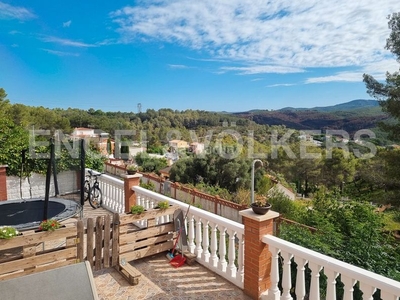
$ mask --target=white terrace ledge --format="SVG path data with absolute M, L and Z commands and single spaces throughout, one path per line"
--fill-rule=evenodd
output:
M 305 295 L 305 285 L 304 266 L 308 263 L 312 273 L 310 292 L 309 299 L 320 300 L 319 287 L 319 272 L 323 269 L 328 278 L 327 281 L 327 291 L 326 299 L 336 299 L 336 290 L 335 288 L 337 275 L 341 274 L 341 280 L 345 284 L 344 291 L 344 300 L 353 299 L 353 287 L 358 281 L 360 284 L 360 288 L 363 293 L 363 299 L 372 299 L 372 296 L 376 289 L 381 289 L 381 298 L 384 300 L 398 300 L 400 295 L 400 282 L 388 278 L 322 254 L 281 239 L 271 235 L 265 235 L 261 240 L 268 245 L 272 254 L 271 271 L 271 287 L 268 292 L 268 296 L 263 296 L 263 299 L 271 299 L 275 300 L 284 299 L 292 299 L 290 295 L 290 289 L 292 288 L 290 262 L 293 257 L 298 265 L 296 292 L 297 299 L 302 299 Z M 278 287 L 279 276 L 278 269 L 278 254 L 280 253 L 284 260 L 282 283 L 283 291 L 281 296 Z

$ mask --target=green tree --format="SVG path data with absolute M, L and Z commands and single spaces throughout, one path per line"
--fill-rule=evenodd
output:
M 8 165 L 7 172 L 8 175 L 19 175 L 21 167 L 22 161 L 21 155 L 22 151 L 28 149 L 29 141 L 28 132 L 21 127 L 15 124 L 7 118 L 2 117 L 0 120 L 0 165 Z
M 365 83 L 367 88 L 367 92 L 378 100 L 384 112 L 386 112 L 397 121 L 395 124 L 385 123 L 381 125 L 384 130 L 390 133 L 389 137 L 396 140 L 400 140 L 400 75 L 398 71 L 393 73 L 386 72 L 386 83 L 382 83 L 376 80 L 373 76 L 366 74 L 363 75 L 363 80 Z M 400 63 L 400 13 L 389 15 L 388 27 L 392 30 L 386 42 L 385 50 L 386 49 L 392 52 L 398 62 Z
M 356 160 L 353 154 L 344 152 L 345 150 L 334 148 L 330 157 L 326 156 L 323 162 L 322 173 L 322 179 L 325 186 L 332 188 L 342 188 L 345 183 L 353 181 L 353 179 L 355 174 Z
M 8 98 L 7 100 L 7 95 L 6 91 L 2 88 L 0 88 L 0 117 L 6 116 L 9 109 L 11 105 L 10 104 Z

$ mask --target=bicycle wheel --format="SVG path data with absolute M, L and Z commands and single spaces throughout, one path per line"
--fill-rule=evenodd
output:
M 96 185 L 91 188 L 90 193 L 89 202 L 92 207 L 96 209 L 97 208 L 101 207 L 102 201 L 102 193 L 100 189 L 97 185 Z
M 90 183 L 87 179 L 84 184 L 84 199 L 85 201 L 89 200 L 90 195 L 89 191 L 90 193 Z

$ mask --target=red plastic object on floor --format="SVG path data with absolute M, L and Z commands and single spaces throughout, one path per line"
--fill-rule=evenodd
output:
M 185 263 L 186 259 L 186 257 L 182 254 L 183 255 L 178 255 L 173 258 L 170 262 L 170 264 L 176 268 L 180 267 L 181 266 Z

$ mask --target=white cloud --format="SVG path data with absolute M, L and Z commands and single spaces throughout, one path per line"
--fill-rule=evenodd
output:
M 304 70 L 300 68 L 287 67 L 283 66 L 263 65 L 264 66 L 260 66 L 238 67 L 221 67 L 222 72 L 223 71 L 237 71 L 242 75 L 256 74 L 267 73 L 297 73 L 304 72 Z
M 59 51 L 48 49 L 41 49 L 44 51 L 50 54 L 56 55 L 59 56 L 79 56 L 79 54 L 78 53 L 74 53 Z
M 105 40 L 98 42 L 97 41 L 95 45 L 97 46 L 110 45 L 117 44 L 118 42 L 114 39 L 105 39 Z
M 78 47 L 85 48 L 92 47 L 96 47 L 97 45 L 80 42 L 67 39 L 57 38 L 59 37 L 44 37 L 41 39 L 45 42 L 54 43 L 66 46 Z
M 228 68 L 224 70 L 238 71 L 244 74 L 268 73 L 272 72 L 282 73 L 318 67 L 355 67 L 364 68 L 374 62 L 381 60 L 389 53 L 383 50 L 389 32 L 386 16 L 399 9 L 398 0 L 367 0 L 359 1 L 337 0 L 306 0 L 302 1 L 282 0 L 271 1 L 255 0 L 204 0 L 200 1 L 178 0 L 173 1 L 163 0 L 138 1 L 135 7 L 127 6 L 110 14 L 116 24 L 124 42 L 140 41 L 160 41 L 180 44 L 181 46 L 202 51 L 214 59 L 225 59 L 256 67 Z M 356 76 L 346 73 L 336 77 L 352 81 Z
M 314 77 L 308 78 L 305 82 L 306 84 L 315 83 L 338 82 L 361 82 L 363 78 L 363 73 L 368 74 L 373 76 L 377 80 L 383 80 L 387 77 L 385 75 L 387 71 L 391 73 L 399 70 L 397 62 L 393 59 L 385 59 L 370 63 L 356 71 L 352 71 L 338 72 L 333 75 L 327 76 L 318 77 Z
M 294 86 L 297 84 L 282 83 L 284 84 L 274 84 L 266 86 L 268 87 L 280 87 L 282 86 L 286 87 L 290 86 Z
M 364 73 L 358 72 L 339 72 L 334 75 L 318 77 L 308 78 L 305 82 L 306 84 L 313 83 L 317 83 L 336 82 L 361 82 L 362 80 L 362 74 Z
M 63 27 L 70 27 L 70 26 L 72 22 L 70 19 L 69 21 L 65 22 L 63 22 Z
M 173 64 L 168 64 L 169 68 L 174 69 L 185 69 L 189 68 L 188 66 L 177 64 L 179 65 Z
M 23 7 L 9 5 L 9 4 L 2 2 L 0 2 L 0 19 L 2 18 L 11 19 L 26 20 L 36 18 L 36 16 L 34 13 Z

